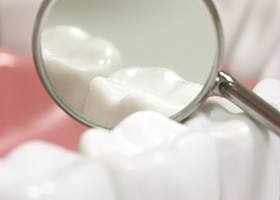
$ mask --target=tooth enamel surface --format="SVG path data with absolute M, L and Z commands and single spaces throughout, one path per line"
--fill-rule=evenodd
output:
M 160 112 L 167 116 L 171 116 L 181 110 L 193 100 L 201 90 L 202 87 L 198 84 L 188 82 L 184 80 L 171 70 L 163 68 L 148 67 L 125 68 L 116 72 L 107 78 L 99 77 L 93 79 L 90 84 L 89 93 L 87 97 L 84 109 L 84 112 L 86 116 L 102 125 L 105 125 L 111 127 L 117 124 L 128 115 L 137 111 L 146 110 L 152 110 Z
M 81 152 L 90 156 L 97 156 L 108 157 L 112 156 L 117 157 L 128 157 L 135 156 L 146 151 L 150 151 L 161 146 L 169 146 L 172 141 L 181 134 L 186 132 L 188 128 L 183 126 L 179 126 L 176 122 L 170 120 L 156 113 L 146 111 L 144 112 L 147 117 L 143 117 L 143 115 L 137 114 L 133 114 L 129 117 L 125 119 L 113 130 L 112 129 L 112 134 L 108 134 L 108 131 L 102 129 L 90 130 L 84 134 L 81 138 L 80 144 Z M 157 121 L 156 125 L 153 122 Z M 162 124 L 159 127 L 157 124 Z
M 113 188 L 112 182 L 107 170 L 101 163 L 83 159 L 80 155 L 68 151 L 52 145 L 40 142 L 31 142 L 20 147 L 9 155 L 5 160 L 0 162 L 0 199 L 11 200 L 29 200 L 33 199 L 44 200 L 59 200 L 63 199 L 74 200 L 80 199 L 87 200 L 95 199 L 104 200 L 115 200 L 115 192 Z
M 278 137 L 253 121 L 238 108 L 227 100 L 220 97 L 210 97 L 200 110 L 189 119 L 184 127 L 153 112 L 139 112 L 131 115 L 119 124 L 111 133 L 103 136 L 99 130 L 90 130 L 84 134 L 81 140 L 81 151 L 90 157 L 95 158 L 101 155 L 111 167 L 113 176 L 116 180 L 117 186 L 122 199 L 172 199 L 176 198 L 189 199 L 197 199 L 254 200 L 279 199 L 280 178 L 280 164 L 279 159 L 280 141 Z M 264 80 L 256 86 L 255 91 L 261 96 L 279 108 L 279 94 L 274 91 L 279 91 L 280 84 L 279 80 Z M 204 192 L 197 192 L 200 187 L 209 189 Z M 219 169 L 218 176 L 214 170 Z M 169 185 L 170 181 L 177 186 Z M 218 182 L 214 182 L 217 176 Z M 210 195 L 204 196 L 205 192 Z
M 95 38 L 84 31 L 75 27 L 67 26 L 57 26 L 59 27 L 54 27 L 47 30 L 43 33 L 43 42 L 42 42 L 44 62 L 50 79 L 57 92 L 67 103 L 78 111 L 82 111 L 83 106 L 88 90 L 88 86 L 92 78 L 96 76 L 106 76 L 112 73 L 121 67 L 122 65 L 120 54 L 116 48 L 107 40 L 100 38 Z
M 88 200 L 95 199 L 104 200 L 159 199 L 163 200 L 186 199 L 203 200 L 207 199 L 214 200 L 279 200 L 280 189 L 280 141 L 277 136 L 254 122 L 246 115 L 226 100 L 219 97 L 210 97 L 200 110 L 193 115 L 184 125 L 176 123 L 160 114 L 149 111 L 142 111 L 129 116 L 118 125 L 114 130 L 94 129 L 89 130 L 81 137 L 80 146 L 82 156 L 45 143 L 34 142 L 21 146 L 0 162 L 0 199 L 11 200 L 29 200 L 33 199 L 46 200 L 58 200 L 65 199 L 72 200 L 83 199 Z M 277 93 L 280 87 L 280 80 L 269 79 L 261 82 L 253 90 L 280 109 L 280 99 Z
M 193 100 L 202 89 L 201 85 L 187 82 L 173 71 L 164 68 L 148 67 L 144 67 L 122 68 L 122 63 L 120 54 L 116 48 L 107 40 L 100 38 L 94 38 L 84 31 L 76 27 L 66 26 L 58 26 L 46 30 L 43 34 L 43 55 L 48 76 L 58 95 L 71 107 L 76 111 L 83 113 L 86 117 L 100 125 L 108 127 L 114 126 L 127 116 L 132 113 L 143 110 L 152 110 L 160 112 L 167 116 L 175 114 L 181 110 Z
M 46 29 L 43 33 L 42 39 L 43 39 L 42 43 L 43 49 L 44 54 L 49 54 L 54 56 L 56 55 L 65 59 L 68 59 L 67 56 L 69 57 L 73 55 L 73 51 L 76 51 L 77 48 L 87 42 L 91 37 L 89 34 L 76 27 L 68 26 L 57 26 L 57 27 Z
M 95 130 L 88 131 L 83 137 L 81 141 L 81 147 L 91 158 L 97 158 L 99 154 L 110 167 L 119 198 L 125 200 L 133 199 L 137 200 L 144 199 L 150 200 L 157 199 L 168 200 L 175 199 L 203 199 L 218 200 L 220 192 L 216 144 L 211 136 L 201 133 L 191 133 L 189 128 L 170 120 L 160 114 L 152 112 L 145 111 L 131 115 L 119 124 L 110 134 L 95 136 Z M 125 152 L 123 147 L 116 151 L 116 147 L 125 144 L 123 141 L 131 145 L 132 152 Z
M 58 170 L 62 170 L 72 164 L 76 162 L 80 159 L 80 156 L 76 154 L 68 152 L 61 148 L 48 144 L 40 142 L 31 142 L 18 147 L 15 151 L 11 152 L 5 160 L 0 163 L 0 199 L 7 199 L 5 200 L 14 199 L 10 196 L 17 195 L 15 192 L 15 187 L 19 190 L 24 190 L 28 185 L 32 184 L 36 184 L 48 177 Z
M 211 137 L 204 134 L 190 134 L 186 133 L 187 135 L 178 142 L 174 142 L 169 148 L 161 148 L 155 151 L 150 151 L 145 154 L 126 160 L 121 161 L 115 164 L 112 171 L 118 184 L 116 185 L 119 192 L 120 199 L 127 200 L 133 199 L 137 200 L 144 199 L 150 200 L 159 199 L 164 200 L 179 199 L 193 199 L 200 200 L 204 199 L 215 200 L 219 199 L 219 181 L 218 170 L 217 153 L 215 144 Z

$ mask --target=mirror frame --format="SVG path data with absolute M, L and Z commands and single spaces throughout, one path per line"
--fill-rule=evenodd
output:
M 87 119 L 81 114 L 77 112 L 58 95 L 53 88 L 53 87 L 49 80 L 44 64 L 42 56 L 41 46 L 42 24 L 43 21 L 44 23 L 45 15 L 52 6 L 57 0 L 44 0 L 41 5 L 36 17 L 33 32 L 32 41 L 32 45 L 33 57 L 39 77 L 45 88 L 48 93 L 58 106 L 62 109 L 73 118 L 85 125 L 89 127 L 101 127 L 106 129 L 110 129 L 114 127 L 104 127 L 103 125 L 95 123 Z M 193 101 L 182 110 L 170 117 L 170 118 L 179 122 L 185 121 L 194 111 L 198 109 L 211 93 L 216 85 L 216 81 L 218 74 L 218 72 L 223 63 L 224 45 L 224 41 L 223 30 L 221 22 L 216 8 L 212 0 L 202 0 L 207 8 L 211 17 L 212 17 L 213 24 L 215 27 L 217 39 L 217 53 L 213 63 L 211 73 L 210 73 L 206 82 L 201 91 Z

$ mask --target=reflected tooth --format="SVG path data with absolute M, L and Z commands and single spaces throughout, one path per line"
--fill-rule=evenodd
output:
M 100 38 L 93 38 L 87 33 L 75 27 L 67 26 L 60 26 L 51 28 L 43 33 L 43 51 L 46 69 L 49 77 L 58 94 L 71 106 L 80 111 L 82 110 L 88 90 L 88 86 L 92 78 L 96 76 L 106 76 L 112 73 L 121 67 L 122 63 L 120 54 L 116 48 L 107 40 Z
M 59 57 L 66 59 L 65 56 L 71 57 L 70 56 L 74 50 L 75 51 L 83 42 L 87 42 L 90 38 L 91 36 L 87 33 L 76 27 L 70 26 L 56 26 L 58 27 L 50 28 L 48 29 L 43 32 L 42 40 L 43 53 Z
M 107 78 L 97 77 L 91 81 L 89 92 L 85 105 L 84 110 L 85 115 L 91 119 L 109 127 L 115 126 L 117 124 L 128 115 L 137 111 L 146 110 L 152 110 L 160 112 L 167 116 L 170 116 L 178 112 L 192 101 L 200 91 L 202 87 L 199 85 L 194 83 L 190 83 L 184 80 L 175 73 L 170 70 L 162 68 L 149 68 L 145 67 L 141 68 L 133 68 L 123 69 L 118 71 Z

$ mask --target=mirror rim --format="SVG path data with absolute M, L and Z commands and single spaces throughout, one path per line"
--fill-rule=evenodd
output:
M 42 56 L 41 45 L 40 39 L 42 34 L 42 25 L 45 19 L 45 15 L 51 7 L 52 3 L 54 3 L 58 0 L 43 0 L 39 10 L 36 17 L 33 30 L 32 43 L 32 48 L 33 58 L 37 72 L 42 83 L 47 92 L 57 105 L 69 115 L 76 120 L 89 127 L 101 127 L 106 129 L 110 129 L 114 127 L 106 127 L 102 125 L 89 120 L 77 111 L 76 111 L 69 105 L 64 101 L 61 98 L 54 90 L 52 84 L 51 84 L 46 71 Z M 168 117 L 179 122 L 186 120 L 193 112 L 199 108 L 213 90 L 216 85 L 216 81 L 219 69 L 223 63 L 224 43 L 223 29 L 219 15 L 215 6 L 212 0 L 203 0 L 209 12 L 209 13 L 215 27 L 217 44 L 217 48 L 216 57 L 212 65 L 212 68 L 207 80 L 204 85 L 203 88 L 193 101 L 183 109 L 174 115 Z

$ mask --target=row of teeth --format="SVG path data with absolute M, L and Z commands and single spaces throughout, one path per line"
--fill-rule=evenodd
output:
M 85 116 L 99 124 L 109 127 L 115 126 L 125 117 L 132 113 L 142 110 L 151 110 L 158 111 L 167 116 L 175 114 L 189 104 L 200 91 L 202 87 L 200 85 L 188 82 L 183 79 L 170 69 L 157 67 L 123 67 L 124 65 L 119 52 L 111 43 L 104 39 L 100 38 L 94 38 L 87 33 L 75 27 L 67 26 L 57 26 L 45 31 L 43 35 L 43 43 L 42 43 L 45 66 L 50 80 L 59 95 L 78 112 L 82 112 Z
M 251 120 L 239 109 L 225 99 L 218 97 L 210 97 L 201 110 L 183 125 L 177 123 L 157 113 L 145 111 L 134 114 L 125 119 L 112 131 L 101 129 L 87 130 L 80 139 L 80 153 L 74 153 L 53 145 L 36 141 L 20 146 L 0 162 L 0 199 L 11 200 L 21 199 L 26 200 L 59 200 L 63 199 L 74 200 L 78 199 L 89 200 L 93 199 L 106 200 L 126 200 L 137 199 L 153 200 L 158 199 L 165 200 L 182 199 L 205 200 L 217 200 L 221 199 L 230 200 L 268 200 L 278 200 L 280 193 L 280 159 L 279 155 L 280 145 L 279 138 Z M 265 80 L 257 85 L 254 91 L 264 98 L 280 110 L 280 94 L 274 91 L 280 91 L 280 80 Z
M 96 137 L 93 131 L 88 131 L 81 139 L 81 152 L 85 157 L 45 143 L 33 142 L 19 147 L 0 162 L 0 199 L 9 200 L 54 199 L 98 199 L 102 200 L 111 199 L 189 199 L 262 200 L 278 200 L 280 195 L 279 172 L 279 140 L 262 128 L 253 123 L 238 109 L 233 105 L 225 100 L 216 97 L 210 99 L 201 111 L 194 116 L 186 125 L 186 135 L 178 134 L 182 128 L 169 121 L 166 127 L 162 125 L 163 118 L 150 113 L 142 113 L 132 116 L 122 123 L 123 128 L 118 135 L 115 130 L 109 137 L 101 136 L 102 130 L 98 131 Z M 265 77 L 272 77 L 279 78 L 279 50 L 275 51 L 266 67 L 258 65 L 248 65 L 247 61 L 253 61 L 256 57 L 263 58 L 262 49 L 267 49 L 276 45 L 276 41 L 271 45 L 259 45 L 257 49 L 254 43 L 243 42 L 252 37 L 251 33 L 256 31 L 257 23 L 253 24 L 240 37 L 236 51 L 239 56 L 231 56 L 231 68 L 238 76 L 243 75 L 243 79 Z M 226 32 L 226 36 L 236 32 L 236 25 L 244 19 L 240 18 L 242 12 L 249 12 L 245 6 L 249 1 L 252 5 L 272 4 L 275 9 L 279 1 L 273 0 L 226 1 L 215 0 L 221 8 Z M 275 91 L 280 91 L 279 81 L 267 80 L 258 85 L 254 90 L 280 110 L 280 95 Z M 2 30 L 8 30 L 14 18 L 17 23 L 24 15 L 20 17 L 2 17 L 2 16 L 25 12 L 22 6 L 28 7 L 28 1 L 20 5 L 19 11 L 11 12 L 3 5 L 0 16 Z M 20 42 L 12 34 L 18 32 L 13 30 L 8 33 L 1 34 L 1 43 L 10 42 L 7 46 L 26 51 L 26 36 L 22 48 L 17 48 Z M 197 154 L 172 156 L 172 152 L 163 151 L 171 146 L 170 151 L 178 147 L 179 138 L 186 141 L 189 136 L 190 142 L 184 152 L 190 151 Z M 257 21 L 256 17 L 260 15 L 266 6 L 255 6 L 249 20 L 249 24 Z M 276 26 L 272 23 L 268 26 L 260 28 L 273 35 L 273 31 L 269 27 L 278 27 L 278 18 L 274 18 Z M 148 121 L 149 126 L 145 125 L 147 133 L 143 136 L 140 124 Z M 157 151 L 165 152 L 157 156 L 148 156 Z M 261 34 L 255 37 L 256 42 L 265 37 Z M 175 171 L 185 160 L 187 165 Z M 272 16 L 278 13 L 268 9 Z M 131 184 L 136 180 L 137 186 Z M 125 128 L 130 128 L 122 134 Z M 150 144 L 150 138 L 155 135 Z M 165 160 L 172 161 L 171 165 Z M 158 130 L 164 134 L 157 134 Z M 246 68 L 248 73 L 243 73 Z M 264 69 L 262 74 L 260 67 Z M 251 59 L 245 56 L 250 55 Z M 36 0 L 36 5 L 40 2 Z M 196 139 L 195 134 L 199 134 Z M 190 148 L 191 144 L 195 148 Z M 179 178 L 184 176 L 184 180 Z M 196 146 L 199 150 L 195 151 Z

